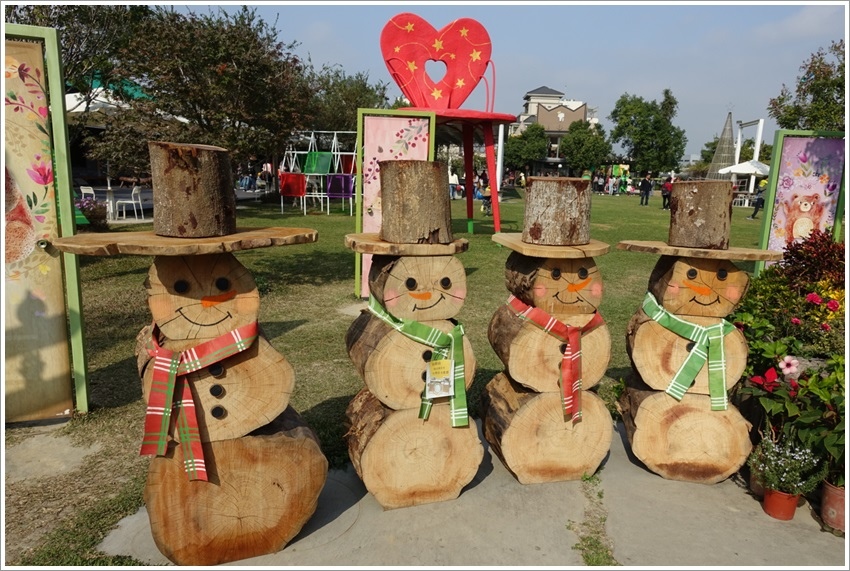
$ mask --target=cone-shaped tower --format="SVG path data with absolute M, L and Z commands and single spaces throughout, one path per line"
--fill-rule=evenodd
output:
M 706 179 L 717 180 L 731 180 L 732 174 L 719 174 L 719 170 L 735 164 L 735 147 L 733 139 L 732 126 L 732 113 L 729 112 L 711 163 L 706 174 Z

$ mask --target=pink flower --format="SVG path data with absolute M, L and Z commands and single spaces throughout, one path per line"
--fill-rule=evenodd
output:
M 792 317 L 791 320 L 790 320 L 793 325 L 799 325 L 801 324 L 801 320 L 800 319 L 796 317 Z
M 806 301 L 812 303 L 816 305 L 820 305 L 823 301 L 821 297 L 816 293 L 809 293 L 806 297 Z
M 795 374 L 798 370 L 799 361 L 795 359 L 791 356 L 785 356 L 779 363 L 780 369 L 785 376 Z
M 31 179 L 38 184 L 45 185 L 51 184 L 53 181 L 53 177 L 52 166 L 48 163 L 43 161 L 39 163 L 33 163 L 31 169 L 27 169 L 27 172 Z
M 836 300 L 830 300 L 826 305 L 827 309 L 832 312 L 837 311 L 840 307 L 840 303 Z
M 807 163 L 808 159 L 808 157 L 804 150 L 803 152 L 799 153 L 798 155 L 798 159 L 799 159 L 801 163 Z
M 820 327 L 821 329 L 825 331 L 829 331 L 831 330 L 831 326 L 827 323 L 822 323 Z

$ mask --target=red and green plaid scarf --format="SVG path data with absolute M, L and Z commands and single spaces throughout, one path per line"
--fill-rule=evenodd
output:
M 256 321 L 194 347 L 180 352 L 174 352 L 160 346 L 157 340 L 159 333 L 158 326 L 154 323 L 146 349 L 154 359 L 154 366 L 146 413 L 144 435 L 140 455 L 164 455 L 167 449 L 168 437 L 173 422 L 176 422 L 177 438 L 183 450 L 184 468 L 190 480 L 208 480 L 195 406 L 189 383 L 185 382 L 185 375 L 213 364 L 249 348 L 258 336 L 258 325 Z M 176 414 L 171 413 L 176 408 Z
M 584 327 L 570 326 L 556 319 L 541 309 L 526 304 L 513 295 L 509 296 L 507 304 L 518 316 L 536 325 L 554 337 L 564 342 L 564 348 L 561 366 L 561 375 L 560 382 L 565 420 L 571 417 L 573 425 L 581 420 L 581 387 L 582 383 L 581 372 L 581 335 L 603 325 L 604 321 L 597 311 L 592 318 Z

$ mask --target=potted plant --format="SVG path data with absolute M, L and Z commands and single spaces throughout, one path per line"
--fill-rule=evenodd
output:
M 780 437 L 775 441 L 773 434 L 769 434 L 756 445 L 748 458 L 748 467 L 759 475 L 764 486 L 763 510 L 770 516 L 782 520 L 793 519 L 800 496 L 812 492 L 819 486 L 827 471 L 827 464 L 793 438 Z

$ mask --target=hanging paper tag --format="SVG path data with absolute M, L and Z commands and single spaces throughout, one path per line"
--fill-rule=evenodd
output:
M 425 398 L 432 399 L 430 398 L 448 397 L 454 395 L 454 385 L 452 381 L 452 373 L 454 369 L 454 361 L 450 359 L 434 360 L 429 362 L 426 371 L 426 385 Z

